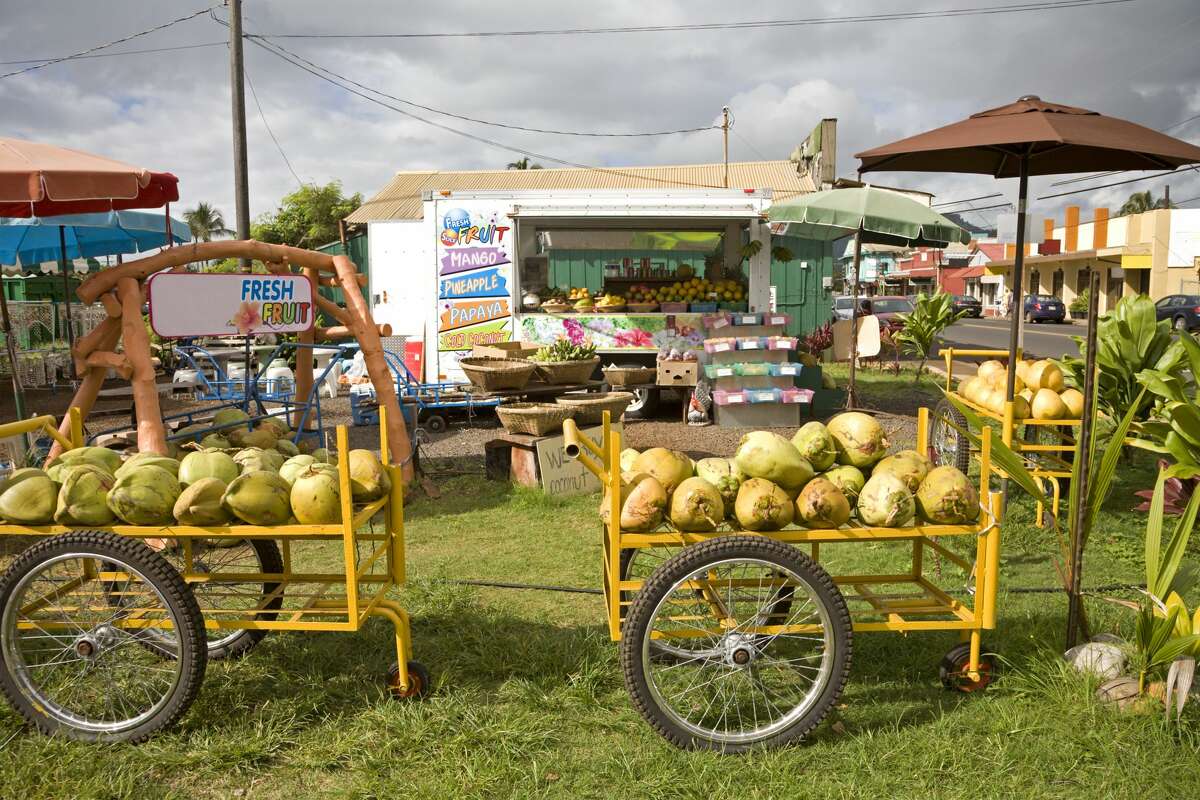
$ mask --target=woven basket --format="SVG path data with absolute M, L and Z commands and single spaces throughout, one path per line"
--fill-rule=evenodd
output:
M 602 422 L 603 411 L 609 411 L 613 422 L 618 421 L 628 406 L 634 399 L 634 394 L 627 392 L 569 394 L 558 397 L 556 403 L 575 409 L 574 420 L 581 424 L 598 424 Z
M 587 360 L 577 361 L 535 362 L 541 380 L 549 384 L 576 384 L 583 383 L 589 380 L 596 367 L 600 362 L 599 355 Z
M 504 429 L 509 432 L 541 436 L 561 428 L 563 422 L 575 415 L 575 408 L 564 405 L 533 403 L 514 403 L 497 406 L 497 414 Z
M 470 382 L 484 391 L 491 391 L 507 389 L 521 389 L 527 385 L 536 367 L 532 362 L 514 359 L 500 359 L 470 357 L 460 359 L 459 363 Z
M 632 386 L 652 384 L 656 383 L 657 371 L 652 367 L 611 367 L 603 370 L 604 379 L 612 386 Z

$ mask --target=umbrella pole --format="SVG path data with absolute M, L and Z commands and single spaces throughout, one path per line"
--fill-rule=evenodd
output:
M 1028 189 L 1028 155 L 1022 155 L 1019 162 L 1016 246 L 1014 255 L 1012 297 L 1010 304 L 1010 341 L 1009 356 L 1006 375 L 1006 401 L 1011 401 L 1015 393 L 1016 366 L 1018 350 L 1020 346 L 1021 321 L 1023 305 L 1022 293 L 1024 258 L 1026 213 Z M 1007 509 L 1008 489 L 1008 481 L 1005 477 L 1001 482 L 1002 508 Z
M 64 293 L 68 347 L 73 350 L 74 342 L 74 336 L 72 323 L 70 278 L 68 268 L 65 237 L 65 226 L 58 226 L 60 247 L 59 256 L 60 269 L 62 272 Z M 77 378 L 73 358 L 70 365 L 72 381 Z
M 852 302 L 852 317 L 851 346 L 847 395 L 847 408 L 856 408 L 857 402 L 855 381 L 856 377 L 856 364 L 858 352 L 857 345 L 858 341 L 859 283 L 859 276 L 861 249 L 861 244 L 863 229 L 861 221 L 860 226 L 855 233 L 853 265 L 853 274 L 851 298 Z

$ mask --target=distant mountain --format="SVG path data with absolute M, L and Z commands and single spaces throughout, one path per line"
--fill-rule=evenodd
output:
M 960 213 L 950 212 L 943 215 L 949 219 L 957 225 L 965 230 L 975 238 L 995 238 L 998 230 L 994 227 L 990 228 L 983 227 L 971 222 Z

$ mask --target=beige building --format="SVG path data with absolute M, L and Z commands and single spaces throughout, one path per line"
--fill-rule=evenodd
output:
M 1091 220 L 1081 223 L 1079 207 L 1068 207 L 1064 224 L 1058 227 L 1052 219 L 1043 220 L 1045 240 L 1042 245 L 1028 246 L 1024 267 L 1024 294 L 1053 294 L 1069 305 L 1088 284 L 1090 270 L 1100 270 L 1099 311 L 1104 313 L 1114 307 L 1120 297 L 1142 293 L 1156 300 L 1171 294 L 1200 294 L 1200 209 L 1162 209 L 1109 219 L 1108 209 L 1096 209 Z M 1005 258 L 988 264 L 987 273 L 1011 275 L 1015 245 L 1006 245 Z

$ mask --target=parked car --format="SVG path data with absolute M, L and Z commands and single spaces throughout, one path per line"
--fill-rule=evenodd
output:
M 1158 320 L 1169 319 L 1176 330 L 1186 330 L 1190 331 L 1200 329 L 1200 295 L 1188 295 L 1180 294 L 1165 297 L 1156 303 L 1156 316 Z
M 911 313 L 914 307 L 912 301 L 903 296 L 877 296 L 870 299 L 872 312 L 879 320 L 881 329 L 885 327 L 899 329 L 903 324 L 898 315 L 902 313 Z
M 1042 295 L 1027 295 L 1024 300 L 1024 316 L 1027 323 L 1050 321 L 1061 323 L 1066 322 L 1066 307 L 1059 298 L 1049 295 Z
M 838 296 L 834 298 L 833 313 L 833 320 L 851 320 L 853 313 L 853 302 L 852 297 L 848 296 Z M 865 296 L 859 296 L 859 302 L 870 300 Z
M 978 318 L 982 318 L 982 304 L 979 299 L 969 295 L 960 295 L 954 297 L 953 304 L 954 313 L 965 312 L 964 316 Z

